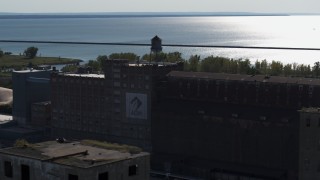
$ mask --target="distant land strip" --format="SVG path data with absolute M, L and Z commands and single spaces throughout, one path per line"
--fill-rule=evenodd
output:
M 162 17 L 196 17 L 213 16 L 211 17 L 218 16 L 273 16 L 290 16 L 290 14 L 280 13 L 266 13 L 232 12 L 223 12 L 209 13 L 211 12 L 204 13 L 206 12 L 200 13 L 176 13 L 172 12 L 162 13 L 1 13 L 0 11 L 0 19 L 39 19 L 62 18 L 139 18 Z
M 242 49 L 268 49 L 289 50 L 294 50 L 313 51 L 320 51 L 320 48 L 303 48 L 283 47 L 271 47 L 251 46 L 237 46 L 207 45 L 202 45 L 182 44 L 162 44 L 162 46 L 167 47 L 178 47 L 199 48 L 221 48 Z M 142 43 L 116 43 L 96 42 L 81 42 L 61 41 L 39 41 L 19 40 L 0 40 L 1 43 L 25 43 L 46 44 L 58 44 L 87 45 L 103 45 L 124 46 L 150 46 L 150 44 Z

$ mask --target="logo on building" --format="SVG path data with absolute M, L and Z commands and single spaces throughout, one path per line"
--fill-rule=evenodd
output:
M 147 95 L 143 94 L 133 93 L 126 93 L 126 114 L 127 118 L 134 118 L 143 119 L 147 119 Z

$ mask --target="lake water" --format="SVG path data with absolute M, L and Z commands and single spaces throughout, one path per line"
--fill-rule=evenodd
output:
M 119 17 L 97 18 L 17 18 L 13 17 L 8 19 L 0 17 L 0 40 L 18 40 L 63 41 L 97 42 L 130 43 L 150 43 L 150 39 L 157 34 L 161 38 L 164 44 L 182 44 L 205 45 L 250 46 L 262 46 L 312 48 L 320 48 L 320 16 L 219 16 L 197 17 Z M 296 63 L 312 64 L 317 61 L 320 61 L 320 51 L 267 50 L 245 49 L 194 48 L 163 47 L 163 52 L 168 52 L 177 51 L 182 52 L 184 57 L 187 58 L 191 55 L 196 54 L 205 57 L 210 55 L 234 58 L 247 58 L 253 61 L 267 59 L 268 61 L 277 60 L 287 63 L 298 62 Z M 141 56 L 142 55 L 150 52 L 150 47 L 118 46 L 78 45 L 46 44 L 32 44 L 0 43 L 0 48 L 5 51 L 9 51 L 18 54 L 22 52 L 29 46 L 35 46 L 39 48 L 39 55 L 44 56 L 57 56 L 75 58 L 79 58 L 85 60 L 94 59 L 99 55 L 108 55 L 115 52 L 133 52 Z

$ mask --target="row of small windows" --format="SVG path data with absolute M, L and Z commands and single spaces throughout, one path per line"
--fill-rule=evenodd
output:
M 142 88 L 149 89 L 149 85 L 147 84 L 145 85 L 141 83 L 136 84 L 130 83 L 132 84 L 128 84 L 131 86 L 127 86 L 127 83 L 122 83 L 122 86 L 125 88 L 129 87 L 132 88 Z M 121 86 L 120 82 L 114 82 L 114 87 L 120 87 Z
M 13 178 L 14 174 L 13 173 L 13 167 L 12 162 L 8 161 L 4 161 L 4 173 L 5 177 L 9 178 Z M 30 169 L 28 165 L 22 164 L 21 165 L 21 180 L 30 180 Z
M 186 83 L 187 89 L 190 89 L 191 87 L 191 83 L 194 86 L 196 83 L 199 87 L 201 82 L 202 85 L 203 83 L 203 81 L 199 80 L 197 82 L 193 81 L 194 82 L 179 82 L 179 87 L 182 88 Z M 276 87 L 279 92 L 281 88 L 282 90 L 281 86 L 272 85 L 269 85 L 264 87 L 264 90 L 268 91 L 268 88 L 274 88 L 276 86 Z M 309 94 L 313 94 L 312 93 L 314 89 L 314 86 L 309 86 L 308 89 Z M 205 81 L 207 90 L 209 88 L 209 84 L 213 84 L 209 81 Z M 303 85 L 299 85 L 298 88 L 299 91 L 303 91 L 304 87 Z M 223 87 L 221 86 L 219 81 L 216 81 L 215 85 L 218 87 Z M 227 82 L 224 82 L 224 87 L 227 88 L 229 86 Z M 259 88 L 260 84 L 258 83 L 256 83 L 255 87 L 258 88 Z M 249 84 L 245 84 L 245 88 L 248 88 L 248 85 L 251 85 Z M 290 89 L 290 84 L 288 84 L 287 87 L 287 89 Z M 233 84 L 235 83 L 231 83 L 229 84 Z M 174 83 L 176 83 L 175 81 Z M 240 85 L 242 85 L 241 83 Z
M 305 121 L 306 128 L 307 127 L 311 127 L 312 125 L 310 117 L 309 119 L 308 117 Z M 317 121 L 317 126 L 320 127 L 320 117 Z
M 8 161 L 4 161 L 4 173 L 5 177 L 9 178 L 13 178 L 14 176 L 14 174 L 12 162 Z M 30 168 L 28 165 L 22 164 L 21 165 L 21 180 L 30 180 Z M 128 167 L 128 176 L 133 176 L 137 175 L 138 169 L 138 165 L 136 164 Z M 98 174 L 98 180 L 109 180 L 109 173 L 107 172 L 103 172 Z M 78 180 L 79 178 L 79 176 L 75 174 L 68 174 L 68 180 Z

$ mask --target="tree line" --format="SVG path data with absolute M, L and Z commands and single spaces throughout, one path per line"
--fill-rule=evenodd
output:
M 289 63 L 285 64 L 279 61 L 274 60 L 270 62 L 266 60 L 257 60 L 253 62 L 248 59 L 236 59 L 224 57 L 214 56 L 210 56 L 202 58 L 200 55 L 192 55 L 187 59 L 183 59 L 181 52 L 172 52 L 166 53 L 162 52 L 157 54 L 145 54 L 141 57 L 133 53 L 113 53 L 109 55 L 102 55 L 98 56 L 95 60 L 90 60 L 83 66 L 91 67 L 94 72 L 103 72 L 104 61 L 108 59 L 127 59 L 131 62 L 135 62 L 139 61 L 142 62 L 155 61 L 160 60 L 164 62 L 184 62 L 184 71 L 201 72 L 223 73 L 238 74 L 259 75 L 282 76 L 311 77 L 320 77 L 320 62 L 318 61 L 313 64 L 313 66 L 304 64 L 293 63 Z M 74 71 L 76 68 L 72 66 L 68 66 L 61 71 L 67 72 L 71 69 Z
M 32 47 L 27 47 L 29 48 L 25 49 L 23 55 L 26 57 L 24 58 L 31 59 L 32 59 L 36 57 L 38 50 L 38 48 L 33 46 L 30 46 Z M 4 51 L 0 49 L 0 58 L 4 56 L 5 55 L 10 55 L 13 53 L 9 52 L 4 52 Z

